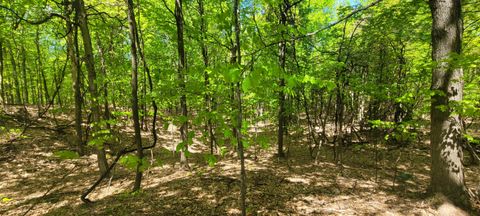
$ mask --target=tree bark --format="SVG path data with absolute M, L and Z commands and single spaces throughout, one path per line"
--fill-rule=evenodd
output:
M 143 149 L 141 139 L 140 123 L 139 116 L 138 93 L 138 66 L 137 45 L 137 41 L 136 37 L 137 33 L 136 24 L 133 6 L 133 0 L 126 0 L 128 8 L 128 17 L 130 33 L 129 35 L 130 39 L 131 51 L 132 76 L 131 80 L 132 110 L 134 126 L 135 138 L 134 138 L 137 151 L 137 158 L 138 162 L 136 170 L 136 176 L 133 191 L 139 190 L 141 186 L 142 173 L 143 173 L 141 169 L 142 165 L 143 153 Z
M 3 41 L 0 37 L 0 94 L 2 101 L 2 105 L 5 106 L 6 102 L 5 93 L 4 76 L 3 69 L 4 71 L 4 64 L 3 47 Z
M 16 65 L 15 56 L 13 51 L 13 47 L 9 47 L 10 59 L 12 67 L 12 74 L 14 83 L 15 96 L 14 103 L 19 104 L 23 103 L 22 102 L 22 99 L 20 89 L 21 87 L 18 78 L 17 63 Z
M 21 47 L 22 59 L 22 70 L 23 88 L 23 94 L 24 104 L 28 104 L 29 102 L 28 82 L 27 76 L 26 59 L 26 53 L 24 45 L 23 46 L 23 42 Z
M 67 18 L 66 22 L 67 36 L 66 42 L 68 49 L 68 54 L 70 59 L 71 65 L 71 70 L 72 86 L 74 93 L 75 124 L 76 138 L 76 142 L 75 140 L 77 150 L 81 156 L 85 153 L 85 144 L 83 140 L 82 127 L 82 106 L 81 83 L 80 65 L 77 56 L 78 51 L 75 44 L 76 38 L 77 27 L 73 25 L 69 15 L 71 10 L 73 9 L 71 4 L 65 4 L 65 13 Z M 78 20 L 78 13 L 75 13 L 75 20 Z
M 210 89 L 210 84 L 209 75 L 207 69 L 209 66 L 209 57 L 208 48 L 206 45 L 206 40 L 207 24 L 205 19 L 204 2 L 203 0 L 198 0 L 198 9 L 200 16 L 200 26 L 201 38 L 200 45 L 202 56 L 203 61 L 205 69 L 204 70 L 204 79 L 205 91 L 204 98 L 206 107 L 205 111 L 207 114 L 206 122 L 205 126 L 205 130 L 208 134 L 209 138 L 210 154 L 214 154 L 215 142 L 215 136 L 213 130 L 212 118 L 211 118 L 210 114 L 213 110 Z
M 48 103 L 50 99 L 48 98 L 50 98 L 48 90 L 48 86 L 47 84 L 45 75 L 43 67 L 43 63 L 41 57 L 42 55 L 40 47 L 40 33 L 38 27 L 37 26 L 36 35 L 35 43 L 36 41 L 37 59 L 38 65 L 41 78 L 42 82 L 41 85 L 43 86 L 44 96 L 45 96 L 44 99 L 42 96 L 42 104 L 44 104 L 43 102 L 43 98 L 44 100 L 45 103 Z
M 90 32 L 88 26 L 88 20 L 83 0 L 75 0 L 74 5 L 75 9 L 78 14 L 78 23 L 82 34 L 85 56 L 86 67 L 88 72 L 88 76 L 89 90 L 92 100 L 91 110 L 94 124 L 92 130 L 92 134 L 94 134 L 100 130 L 98 123 L 100 122 L 100 110 L 98 98 L 98 92 L 96 82 L 96 74 L 94 62 L 93 52 L 91 39 Z M 102 145 L 97 147 L 97 157 L 100 174 L 106 172 L 108 165 L 104 146 Z M 92 137 L 95 139 L 95 136 Z
M 283 149 L 284 143 L 284 137 L 286 124 L 285 107 L 285 86 L 286 64 L 286 41 L 284 37 L 286 33 L 285 29 L 287 25 L 287 17 L 289 4 L 288 0 L 284 1 L 284 3 L 280 4 L 280 25 L 282 29 L 281 34 L 282 39 L 279 45 L 279 62 L 281 70 L 280 73 L 278 100 L 279 100 L 278 122 L 277 139 L 277 157 L 281 158 L 285 157 Z
M 437 63 L 432 73 L 432 84 L 431 88 L 435 93 L 431 98 L 431 135 L 430 139 L 431 143 L 431 180 L 430 185 L 432 192 L 440 193 L 446 196 L 457 205 L 465 207 L 470 207 L 470 194 L 464 182 L 463 153 L 461 145 L 462 139 L 462 123 L 459 115 L 453 112 L 453 105 L 457 102 L 461 101 L 463 96 L 463 70 L 448 61 L 461 53 L 462 30 L 461 9 L 461 1 L 455 0 L 430 0 L 430 6 L 433 20 L 432 31 L 432 60 Z
M 181 96 L 180 97 L 180 104 L 182 119 L 182 123 L 180 129 L 181 139 L 183 144 L 183 148 L 180 152 L 180 164 L 181 168 L 185 169 L 189 169 L 188 161 L 186 156 L 185 151 L 188 151 L 188 140 L 189 142 L 188 133 L 188 115 L 186 94 L 185 90 L 186 86 L 186 78 L 185 71 L 186 67 L 185 63 L 186 63 L 184 43 L 184 24 L 183 15 L 182 0 L 175 0 L 175 16 L 177 31 L 177 46 L 179 59 L 177 72 L 178 76 L 179 87 Z
M 102 46 L 101 40 L 98 36 L 96 42 L 97 40 L 98 54 L 100 59 L 100 63 L 102 79 L 103 102 L 103 110 L 104 108 L 103 114 L 103 118 L 106 122 L 107 120 L 106 126 L 108 130 L 111 130 L 111 126 L 109 122 L 110 118 L 110 113 L 108 97 L 108 92 L 107 71 L 107 66 L 106 62 L 104 49 Z
M 243 118 L 242 107 L 242 95 L 241 82 L 237 80 L 235 91 L 235 97 L 237 105 L 237 116 L 235 129 L 236 133 L 237 145 L 241 168 L 240 171 L 240 207 L 242 212 L 242 216 L 246 216 L 246 190 L 247 192 L 246 183 L 246 174 L 245 165 L 244 150 L 242 134 L 242 122 Z M 233 11 L 234 24 L 235 36 L 235 43 L 237 60 L 236 65 L 241 66 L 240 26 L 239 17 L 239 8 L 240 0 L 234 0 Z
M 42 88 L 43 87 L 41 82 L 43 71 L 43 66 L 41 56 L 40 46 L 39 35 L 39 30 L 37 26 L 36 32 L 35 41 L 37 56 L 36 60 L 37 66 L 37 80 L 38 100 L 38 113 L 40 113 L 41 107 L 44 103 L 44 99 L 43 95 L 44 95 Z

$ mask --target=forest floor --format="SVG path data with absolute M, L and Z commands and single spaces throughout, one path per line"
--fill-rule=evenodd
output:
M 236 215 L 240 213 L 238 206 L 239 188 L 239 162 L 232 151 L 222 158 L 211 168 L 204 157 L 208 151 L 206 146 L 197 141 L 191 148 L 190 165 L 192 170 L 184 171 L 178 169 L 178 156 L 173 154 L 171 150 L 179 135 L 166 131 L 162 131 L 157 148 L 147 151 L 148 160 L 155 164 L 144 173 L 141 192 L 134 194 L 129 193 L 133 185 L 134 172 L 120 165 L 115 168 L 112 178 L 105 180 L 89 197 L 94 204 L 82 204 L 80 196 L 98 177 L 95 154 L 86 155 L 76 159 L 62 160 L 55 156 L 54 152 L 71 148 L 74 133 L 73 127 L 59 128 L 58 125 L 68 125 L 73 122 L 68 116 L 58 115 L 54 119 L 50 118 L 34 120 L 22 136 L 18 137 L 22 132 L 21 120 L 10 117 L 0 118 L 0 166 L 0 215 Z M 428 183 L 430 157 L 428 143 L 418 142 L 407 147 L 390 150 L 381 145 L 365 144 L 344 149 L 342 165 L 333 163 L 331 147 L 322 146 L 317 163 L 310 157 L 306 141 L 292 136 L 288 144 L 288 159 L 280 160 L 274 156 L 274 143 L 271 148 L 255 151 L 253 147 L 248 149 L 246 159 L 248 192 L 247 193 L 248 215 L 438 215 L 438 208 L 442 203 L 438 197 L 427 197 L 425 193 Z M 467 184 L 472 187 L 480 179 L 480 167 L 468 166 L 465 173 Z M 131 134 L 128 128 L 122 134 L 127 137 Z M 143 137 L 151 137 L 146 131 Z M 149 144 L 149 139 L 143 141 Z

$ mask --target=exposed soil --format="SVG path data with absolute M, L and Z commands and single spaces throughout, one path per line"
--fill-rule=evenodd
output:
M 171 151 L 179 136 L 174 132 L 166 130 L 161 132 L 158 146 L 151 151 L 147 151 L 148 159 L 153 165 L 145 172 L 141 193 L 129 194 L 133 186 L 134 172 L 120 165 L 115 168 L 113 177 L 103 182 L 89 197 L 94 204 L 82 204 L 79 195 L 97 179 L 96 157 L 92 154 L 69 160 L 60 160 L 53 152 L 72 148 L 74 131 L 72 126 L 61 127 L 57 125 L 71 125 L 71 119 L 64 115 L 34 120 L 20 138 L 23 123 L 14 117 L 14 111 L 0 121 L 0 125 L 5 127 L 0 134 L 0 215 L 96 215 L 235 215 L 241 213 L 238 207 L 239 189 L 239 162 L 232 151 L 223 157 L 218 156 L 219 162 L 210 167 L 203 156 L 210 151 L 198 139 L 191 148 L 190 171 L 178 170 L 178 156 Z M 288 142 L 288 159 L 280 160 L 274 156 L 274 141 L 271 148 L 258 150 L 255 158 L 254 147 L 250 147 L 247 154 L 248 211 L 250 215 L 437 215 L 440 204 L 436 198 L 426 196 L 429 174 L 429 143 L 418 142 L 404 148 L 388 149 L 382 144 L 366 144 L 344 148 L 342 165 L 333 163 L 331 146 L 322 146 L 317 163 L 310 156 L 305 141 L 292 135 Z M 473 188 L 480 181 L 479 166 L 467 166 L 465 175 L 468 186 Z M 121 139 L 123 144 L 128 144 L 129 130 L 124 127 Z M 266 126 L 257 130 L 274 131 Z M 150 143 L 149 139 L 145 138 L 144 143 Z M 150 137 L 146 131 L 143 137 Z

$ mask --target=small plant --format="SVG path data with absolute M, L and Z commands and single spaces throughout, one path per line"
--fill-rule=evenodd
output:
M 59 158 L 63 160 L 72 159 L 76 159 L 80 157 L 78 153 L 73 151 L 67 150 L 61 150 L 53 153 L 54 156 Z
M 144 157 L 140 162 L 140 159 L 135 155 L 130 154 L 122 157 L 121 158 L 119 161 L 119 163 L 128 169 L 132 170 L 136 170 L 138 164 L 140 163 L 140 169 L 142 172 L 146 170 L 149 166 L 149 164 L 147 160 L 148 159 Z
M 403 145 L 407 145 L 411 143 L 417 139 L 418 135 L 415 129 L 419 126 L 415 122 L 411 121 L 407 121 L 398 123 L 386 121 L 378 120 L 374 120 L 370 121 L 372 128 L 376 128 L 384 130 L 387 133 L 384 137 L 385 141 L 391 144 Z

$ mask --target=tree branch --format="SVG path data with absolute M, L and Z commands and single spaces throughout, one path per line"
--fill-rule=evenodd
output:
M 305 34 L 303 37 L 306 37 L 315 35 L 322 31 L 323 31 L 332 27 L 348 19 L 358 13 L 368 9 L 378 4 L 384 0 L 376 0 L 376 1 L 362 8 L 360 8 L 351 12 L 351 13 L 336 21 L 322 28 L 310 33 Z
M 1 8 L 10 12 L 18 19 L 22 21 L 26 22 L 29 24 L 35 25 L 39 25 L 44 23 L 50 20 L 55 17 L 57 17 L 66 20 L 66 19 L 63 15 L 55 13 L 51 13 L 49 14 L 45 17 L 41 19 L 37 20 L 29 20 L 22 17 L 24 16 L 19 15 L 16 11 L 11 8 L 7 7 L 3 5 L 0 5 L 0 9 Z

